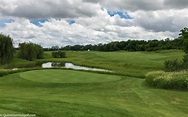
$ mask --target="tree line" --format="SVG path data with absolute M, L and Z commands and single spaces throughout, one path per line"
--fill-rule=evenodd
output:
M 81 51 L 91 50 L 96 51 L 107 51 L 105 52 L 125 50 L 126 51 L 152 51 L 161 50 L 178 49 L 183 49 L 183 45 L 184 41 L 183 40 L 178 38 L 173 40 L 171 40 L 167 38 L 168 39 L 162 40 L 151 40 L 147 41 L 141 40 L 136 40 L 120 41 L 121 42 L 115 41 L 117 42 L 112 42 L 105 44 L 100 44 L 102 43 L 95 45 L 90 45 L 92 44 L 86 45 L 78 45 L 70 46 L 70 45 L 63 47 L 59 48 L 58 46 L 54 46 L 48 49 L 49 50 L 56 50 L 56 49 L 60 50 L 64 50 Z

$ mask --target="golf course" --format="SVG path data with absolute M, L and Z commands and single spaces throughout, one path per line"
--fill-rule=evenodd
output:
M 161 51 L 147 52 L 134 52 L 120 51 L 116 52 L 76 51 L 78 52 L 70 51 L 66 51 L 66 58 L 51 58 L 51 51 L 45 51 L 43 59 L 38 59 L 32 62 L 15 57 L 9 65 L 0 65 L 1 72 L 10 71 L 10 69 L 17 68 L 17 72 L 6 75 L 0 76 L 0 115 L 5 113 L 8 114 L 33 114 L 38 117 L 188 117 L 188 92 L 186 91 L 166 89 L 156 88 L 146 85 L 145 76 L 148 72 L 163 70 L 164 65 L 164 61 L 176 59 L 180 61 L 185 53 L 181 50 L 159 50 Z M 61 68 L 51 68 L 45 69 L 36 67 L 30 69 L 26 68 L 18 68 L 21 66 L 32 65 L 38 62 L 70 62 L 81 66 L 104 69 L 112 71 L 113 72 L 102 72 L 77 70 Z
M 0 117 L 188 117 L 188 0 L 157 0 L 153 1 L 149 0 L 0 0 Z

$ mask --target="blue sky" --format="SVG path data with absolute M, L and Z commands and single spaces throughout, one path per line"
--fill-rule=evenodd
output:
M 11 23 L 15 21 L 12 19 L 3 19 L 5 20 L 0 20 L 0 28 L 6 27 L 5 26 L 6 23 Z
M 122 18 L 127 19 L 132 19 L 130 15 L 126 12 L 118 11 L 109 11 L 108 9 L 108 14 L 111 16 L 118 15 Z
M 45 18 L 46 19 L 31 19 L 30 22 L 35 25 L 39 27 L 42 27 L 42 23 L 47 22 L 49 22 L 49 19 Z M 67 19 L 69 20 L 66 20 L 70 25 L 76 23 L 76 21 L 72 19 Z M 3 26 L 5 22 L 2 22 L 2 24 Z M 11 22 L 7 22 L 5 23 L 9 23 Z
M 70 25 L 76 23 L 76 21 L 72 19 L 68 19 L 70 20 L 66 20 Z
M 49 20 L 46 18 L 42 19 L 32 19 L 29 21 L 37 26 L 42 27 L 41 23 L 43 23 Z

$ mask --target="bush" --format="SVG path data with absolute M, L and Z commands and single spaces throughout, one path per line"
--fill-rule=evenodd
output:
M 182 65 L 183 70 L 184 69 L 188 69 L 188 54 L 187 54 L 185 56 L 184 54 Z
M 25 59 L 31 61 L 36 60 L 34 59 L 39 59 L 43 58 L 43 55 L 44 51 L 42 47 L 43 46 L 37 45 L 39 44 L 29 43 L 20 43 L 19 46 L 19 53 L 18 54 L 20 58 Z
M 188 68 L 188 54 L 184 55 L 182 62 L 178 62 L 177 58 L 176 60 L 173 60 L 169 61 L 171 60 L 165 61 L 164 65 L 165 71 L 174 71 L 187 70 Z
M 154 72 L 150 72 L 146 74 L 146 84 L 153 87 L 168 89 L 186 90 L 188 90 L 188 71 L 172 72 L 165 72 L 161 71 L 158 71 Z
M 65 58 L 66 56 L 65 57 L 65 52 L 61 51 L 55 51 L 53 52 L 52 53 L 52 57 L 57 58 Z
M 177 58 L 176 60 L 169 61 L 171 60 L 165 61 L 164 65 L 165 69 L 165 71 L 180 71 L 182 68 L 182 63 L 178 62 Z

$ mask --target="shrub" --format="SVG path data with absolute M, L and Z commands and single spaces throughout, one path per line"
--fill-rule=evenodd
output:
M 188 69 L 188 54 L 187 54 L 185 56 L 184 54 L 182 65 L 183 70 L 184 69 Z
M 18 54 L 20 58 L 25 59 L 31 61 L 36 60 L 34 59 L 39 59 L 43 58 L 43 55 L 44 51 L 42 47 L 43 46 L 37 45 L 39 44 L 29 43 L 20 43 L 19 46 L 19 53 Z
M 184 56 L 182 60 L 182 62 L 178 62 L 177 58 L 176 60 L 169 60 L 164 62 L 164 67 L 165 71 L 171 72 L 174 71 L 187 70 L 188 68 L 188 54 L 184 55 Z
M 55 51 L 53 52 L 52 53 L 52 57 L 57 58 L 65 58 L 66 56 L 65 57 L 65 52 L 61 51 Z
M 153 87 L 168 89 L 186 90 L 188 90 L 188 71 L 172 72 L 165 72 L 161 71 L 158 71 L 154 72 L 150 72 L 146 74 L 146 84 Z
M 165 61 L 164 65 L 165 69 L 165 71 L 180 71 L 183 67 L 182 68 L 182 63 L 178 62 L 177 58 L 176 60 L 171 60 Z

